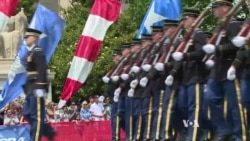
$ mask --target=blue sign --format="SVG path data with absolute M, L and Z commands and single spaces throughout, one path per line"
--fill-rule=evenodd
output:
M 0 126 L 0 141 L 30 141 L 30 126 L 28 125 L 14 125 L 10 126 Z

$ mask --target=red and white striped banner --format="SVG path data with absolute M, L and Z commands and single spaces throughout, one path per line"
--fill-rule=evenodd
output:
M 0 0 L 0 32 L 4 31 L 5 28 L 8 22 L 10 16 L 12 16 L 15 11 L 18 4 L 18 0 Z
M 91 71 L 94 63 L 98 55 L 101 48 L 102 42 L 106 33 L 106 32 L 110 25 L 114 23 L 118 18 L 120 13 L 121 3 L 115 0 L 95 0 L 89 16 L 86 23 L 81 36 L 78 42 L 78 45 L 71 64 L 69 72 L 66 80 L 58 107 L 65 105 L 66 101 L 70 99 L 70 97 L 78 91 L 84 83 Z

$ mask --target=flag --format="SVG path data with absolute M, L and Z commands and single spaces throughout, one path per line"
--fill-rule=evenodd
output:
M 120 12 L 121 3 L 115 0 L 95 0 L 88 18 L 77 45 L 77 48 L 74 55 L 64 86 L 61 97 L 58 107 L 62 107 L 71 96 L 79 90 L 87 78 L 91 70 L 92 70 L 93 64 L 97 57 L 101 48 L 102 42 L 107 30 L 111 24 L 117 20 Z
M 66 22 L 62 19 L 54 12 L 48 9 L 40 4 L 38 4 L 35 12 L 33 16 L 29 27 L 32 28 L 36 29 L 41 31 L 45 36 L 39 40 L 38 45 L 46 54 L 45 53 L 47 63 L 48 63 L 54 52 L 61 38 Z M 3 87 L 2 93 L 0 96 L 0 108 L 1 108 L 7 104 L 15 99 L 23 93 L 22 85 L 25 83 L 26 79 L 26 75 L 25 64 L 28 51 L 25 46 L 23 41 L 22 41 L 19 47 L 19 49 L 15 58 L 14 62 L 11 67 L 10 71 L 6 80 Z
M 159 26 L 163 26 L 163 24 L 162 20 L 167 19 L 174 20 L 178 20 L 180 16 L 182 11 L 181 0 L 152 0 L 152 1 L 148 8 L 143 20 L 141 24 L 138 32 L 136 36 L 137 38 L 141 38 L 141 34 L 151 34 L 151 27 L 152 25 Z
M 0 0 L 0 34 L 3 30 L 4 31 L 5 28 L 8 22 L 10 16 L 12 16 L 15 11 L 18 4 L 18 0 Z

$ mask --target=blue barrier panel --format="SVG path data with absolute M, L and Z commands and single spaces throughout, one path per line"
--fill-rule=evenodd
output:
M 28 125 L 14 125 L 10 126 L 0 126 L 0 141 L 30 141 L 30 126 Z

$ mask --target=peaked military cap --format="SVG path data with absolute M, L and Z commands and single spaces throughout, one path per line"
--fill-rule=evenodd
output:
M 207 32 L 207 30 L 205 33 L 207 37 L 207 38 L 211 38 L 213 34 L 211 32 Z
M 233 0 L 215 0 L 212 5 L 212 8 L 214 8 L 225 5 L 230 6 L 232 6 Z
M 34 29 L 30 28 L 26 28 L 25 35 L 25 37 L 29 36 L 33 36 L 40 37 L 40 35 L 43 33 L 41 31 Z
M 148 40 L 152 40 L 152 37 L 151 36 L 153 35 L 149 34 L 142 34 L 141 36 L 141 40 L 142 42 Z
M 112 56 L 121 55 L 121 50 L 119 49 L 115 49 L 114 48 L 113 53 L 112 55 L 114 55 Z
M 141 43 L 141 39 L 135 38 L 133 40 L 132 38 L 131 45 L 131 46 L 136 45 L 140 45 Z
M 179 21 L 177 20 L 173 20 L 165 19 L 167 20 L 163 20 L 164 24 L 164 27 L 171 26 L 178 26 Z
M 184 9 L 182 15 L 182 19 L 185 19 L 189 17 L 193 17 L 197 18 L 199 16 L 200 12 L 198 10 L 192 9 Z
M 152 33 L 161 32 L 163 32 L 163 27 L 161 26 L 151 26 L 152 30 Z
M 122 43 L 121 46 L 121 50 L 123 50 L 127 48 L 130 48 L 131 44 L 129 43 Z

